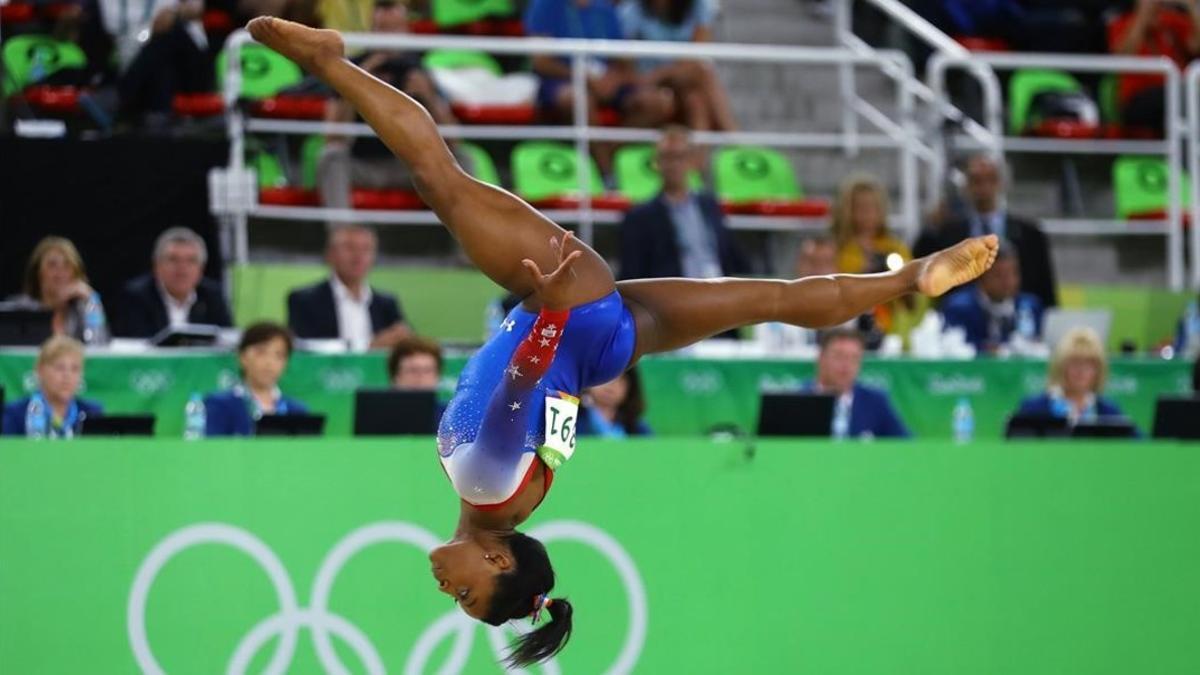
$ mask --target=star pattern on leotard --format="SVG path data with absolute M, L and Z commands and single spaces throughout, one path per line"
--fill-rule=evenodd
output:
M 509 404 L 510 410 L 515 411 L 521 409 L 521 403 L 518 401 L 513 401 L 513 402 Z
M 523 375 L 517 366 L 513 365 L 505 371 L 510 375 L 513 380 L 515 380 Z
M 540 363 L 540 359 L 538 356 L 534 355 L 534 356 L 529 357 L 529 361 L 534 364 L 536 364 Z
M 551 342 L 551 340 L 547 338 L 542 338 L 540 341 L 540 346 L 542 347 L 546 347 L 550 346 Z

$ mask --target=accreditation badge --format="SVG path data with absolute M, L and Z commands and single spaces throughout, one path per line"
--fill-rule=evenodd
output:
M 546 395 L 545 402 L 545 442 L 538 450 L 538 455 L 551 470 L 556 470 L 573 455 L 576 445 L 576 426 L 578 418 L 580 399 L 561 392 Z

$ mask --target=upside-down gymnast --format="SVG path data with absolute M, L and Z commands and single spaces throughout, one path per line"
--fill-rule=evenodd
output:
M 884 274 L 839 275 L 787 280 L 717 279 L 653 279 L 617 283 L 602 257 L 512 194 L 476 180 L 462 171 L 423 106 L 346 60 L 340 34 L 265 17 L 249 23 L 250 34 L 323 80 L 351 103 L 397 157 L 410 166 L 419 193 L 484 274 L 525 301 L 508 315 L 500 331 L 469 360 L 439 427 L 437 446 L 441 463 L 459 497 L 460 516 L 452 539 L 429 554 L 439 589 L 452 596 L 469 616 L 494 625 L 547 612 L 550 620 L 518 639 L 508 661 L 519 666 L 547 659 L 563 647 L 571 633 L 572 607 L 565 599 L 549 598 L 556 577 L 542 543 L 516 530 L 543 501 L 557 469 L 575 451 L 572 423 L 580 390 L 615 378 L 644 355 L 678 349 L 730 329 L 761 322 L 782 322 L 809 327 L 837 325 L 873 307 L 914 291 L 935 297 L 982 274 L 994 261 L 998 244 L 994 236 L 972 239 Z

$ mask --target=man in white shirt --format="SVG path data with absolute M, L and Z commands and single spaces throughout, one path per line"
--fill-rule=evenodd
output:
M 316 339 L 340 339 L 346 341 L 352 351 L 389 348 L 411 333 L 395 296 L 371 288 L 366 279 L 374 264 L 377 250 L 377 237 L 371 229 L 357 225 L 346 225 L 330 230 L 325 259 L 331 269 L 330 279 L 311 286 L 293 291 L 288 298 L 288 320 L 290 328 L 299 338 Z
M 232 323 L 228 307 L 219 283 L 202 277 L 208 258 L 206 245 L 203 239 L 189 228 L 175 227 L 163 232 L 156 241 L 152 257 L 152 273 L 135 279 L 125 285 L 125 300 L 113 308 L 117 317 L 115 334 L 122 337 L 152 337 L 167 327 L 177 327 L 187 324 L 202 324 L 229 327 Z

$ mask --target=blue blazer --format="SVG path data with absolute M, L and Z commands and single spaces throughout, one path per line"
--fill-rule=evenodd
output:
M 856 383 L 853 387 L 853 396 L 848 433 L 850 438 L 858 438 L 868 433 L 878 438 L 911 438 L 910 432 L 894 408 L 887 393 L 879 389 Z M 815 383 L 810 383 L 805 387 L 805 391 L 815 391 Z
M 681 254 L 676 229 L 664 198 L 661 194 L 650 201 L 633 207 L 625 216 L 620 226 L 620 279 L 683 277 Z M 699 203 L 699 209 L 716 243 L 718 256 L 724 275 L 733 276 L 749 273 L 749 266 L 740 248 L 727 226 L 719 204 L 710 192 L 695 193 Z
M 25 420 L 27 407 L 31 397 L 24 397 L 4 406 L 2 422 L 0 420 L 0 435 L 19 436 L 24 436 L 26 432 Z M 83 399 L 75 399 L 81 414 L 81 419 L 75 425 L 74 433 L 79 434 L 83 417 L 90 416 L 103 416 L 103 409 L 100 403 Z
M 967 341 L 976 347 L 980 354 L 997 345 L 989 345 L 989 317 L 981 302 L 978 288 L 972 285 L 952 293 L 942 304 L 940 309 L 947 327 L 960 327 L 965 330 Z M 1020 293 L 1015 300 L 1017 310 L 1027 307 L 1033 314 L 1037 335 L 1041 336 L 1044 311 L 1043 305 L 1037 296 L 1030 293 Z M 1015 329 L 1015 325 L 1003 326 L 1001 334 L 1001 342 L 1007 342 Z
M 223 436 L 253 436 L 255 427 L 244 396 L 233 390 L 209 394 L 204 399 L 206 418 L 206 436 L 216 437 Z M 287 414 L 303 414 L 308 412 L 307 406 L 297 400 L 284 396 L 280 400 L 287 408 Z
M 1056 411 L 1053 397 L 1048 393 L 1043 393 L 1038 395 L 1027 397 L 1020 404 L 1017 414 L 1022 415 L 1049 417 L 1061 417 L 1060 413 Z M 1113 402 L 1097 395 L 1096 400 L 1097 414 L 1102 417 L 1124 416 L 1123 411 Z

